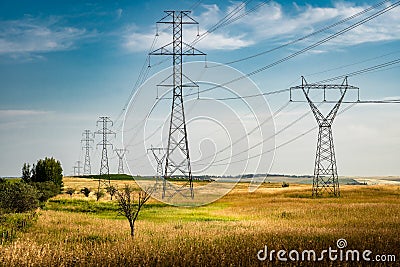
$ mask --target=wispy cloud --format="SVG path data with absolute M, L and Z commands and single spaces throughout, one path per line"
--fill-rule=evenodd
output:
M 8 110 L 2 109 L 4 110 L 0 110 L 0 130 L 23 129 L 27 128 L 33 123 L 41 122 L 47 118 L 53 112 L 49 111 L 36 110 L 20 109 L 6 109 Z
M 231 36 L 228 34 L 210 34 L 204 41 L 200 41 L 196 46 L 197 49 L 212 50 L 232 50 L 248 46 L 253 44 L 253 41 L 245 39 L 245 34 L 233 36 Z M 147 51 L 152 43 L 154 38 L 154 33 L 148 33 L 130 32 L 125 35 L 124 40 L 124 46 L 128 51 L 135 52 Z M 157 38 L 157 43 L 156 47 L 164 45 L 171 43 L 171 33 L 165 32 L 160 32 Z M 197 30 L 193 28 L 188 28 L 185 32 L 185 36 L 189 36 L 192 37 L 191 40 L 184 40 L 187 44 L 196 39 L 197 34 Z
M 208 33 L 206 38 L 196 44 L 196 48 L 200 49 L 215 50 L 233 50 L 252 45 L 254 41 L 247 37 L 247 33 L 243 32 L 224 30 L 225 31 Z M 211 27 L 217 23 L 226 13 L 219 8 L 216 4 L 212 5 L 203 5 L 203 7 L 206 10 L 197 16 L 193 16 L 199 23 L 199 29 L 195 26 L 185 25 L 183 38 L 186 43 L 191 43 L 191 41 L 195 40 L 198 34 L 203 34 Z M 132 26 L 125 30 L 124 35 L 124 47 L 133 52 L 146 51 L 152 43 L 157 29 L 153 26 L 145 32 L 140 32 L 138 27 Z M 164 28 L 160 27 L 158 39 L 157 43 L 163 45 L 171 42 L 171 33 L 172 29 L 169 27 Z
M 116 13 L 117 19 L 120 19 L 123 13 L 123 9 L 120 8 L 116 10 Z
M 251 15 L 240 21 L 244 28 L 251 32 L 255 42 L 260 42 L 266 40 L 292 40 L 307 34 L 360 12 L 371 6 L 365 5 L 359 5 L 349 2 L 338 1 L 334 3 L 332 7 L 318 7 L 309 5 L 303 6 L 294 5 L 295 13 L 287 11 L 279 3 L 273 2 L 264 6 Z M 396 8 L 360 26 L 329 42 L 330 46 L 349 46 L 369 42 L 376 42 L 400 39 L 400 17 Z M 372 14 L 378 10 L 373 10 L 349 22 L 338 27 L 333 28 L 330 33 L 336 32 L 363 18 Z
M 383 100 L 399 100 L 400 98 L 400 96 L 386 96 L 388 97 L 384 97 Z
M 59 17 L 38 18 L 26 16 L 22 19 L 18 20 L 10 20 L 0 21 L 0 54 L 4 55 L 8 55 L 12 57 L 17 57 L 20 55 L 36 55 L 42 53 L 57 51 L 68 50 L 75 48 L 77 41 L 90 35 L 85 29 L 83 29 L 61 25 Z
M 273 1 L 261 7 L 256 11 L 238 20 L 207 35 L 196 47 L 209 50 L 232 50 L 250 46 L 268 40 L 274 42 L 285 42 L 303 36 L 323 27 L 348 17 L 369 7 L 368 5 L 357 5 L 353 3 L 340 1 L 336 2 L 330 7 L 321 7 L 309 5 L 301 6 L 294 4 L 292 8 L 284 7 L 280 4 Z M 329 45 L 339 47 L 355 45 L 368 42 L 376 42 L 400 39 L 400 17 L 395 9 L 381 16 L 374 19 L 370 22 L 363 25 L 330 42 Z M 124 33 L 124 47 L 133 52 L 148 50 L 154 37 L 155 31 L 154 26 L 144 33 L 134 26 Z M 228 14 L 233 8 L 243 3 L 239 2 L 227 7 L 223 11 L 217 4 L 209 5 L 203 5 L 203 12 L 193 16 L 200 24 L 200 33 L 204 32 Z M 190 36 L 194 39 L 198 30 L 194 27 L 185 27 L 184 36 Z M 161 32 L 158 43 L 171 42 L 170 32 Z M 332 29 L 331 34 L 359 20 L 362 17 Z M 252 7 L 246 7 L 234 16 L 239 16 Z M 375 11 L 369 11 L 363 18 Z M 325 52 L 318 49 L 317 53 Z
M 18 117 L 33 116 L 49 114 L 52 112 L 46 111 L 36 110 L 32 110 L 14 109 L 9 109 L 7 110 L 0 110 L 0 118 L 13 118 Z

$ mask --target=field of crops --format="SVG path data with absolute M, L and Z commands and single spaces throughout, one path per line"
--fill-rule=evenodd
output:
M 299 266 L 318 265 L 365 266 L 367 262 L 339 259 L 332 261 L 326 256 L 320 261 L 305 260 L 293 261 L 286 256 L 288 262 L 279 261 L 276 254 L 278 250 L 292 251 L 316 250 L 318 258 L 322 251 L 330 247 L 337 250 L 337 240 L 345 238 L 347 245 L 343 250 L 371 251 L 369 258 L 374 259 L 375 255 L 395 256 L 396 262 L 385 262 L 389 266 L 398 266 L 400 259 L 400 186 L 394 185 L 354 186 L 341 186 L 342 198 L 310 198 L 310 185 L 294 185 L 284 188 L 279 184 L 265 184 L 253 194 L 248 192 L 246 183 L 239 183 L 232 192 L 215 203 L 196 208 L 173 207 L 154 200 L 148 202 L 138 218 L 135 238 L 130 238 L 128 221 L 123 217 L 117 216 L 117 204 L 107 196 L 97 202 L 93 196 L 86 198 L 81 194 L 68 195 L 64 194 L 49 200 L 44 209 L 40 210 L 36 223 L 24 232 L 19 233 L 13 241 L 0 246 L 0 265 L 11 266 L 31 265 L 36 266 L 151 266 L 159 265 L 204 266 L 239 266 L 258 265 L 275 266 L 281 264 Z M 79 190 L 84 187 L 96 188 L 97 181 L 88 179 L 64 178 L 64 187 Z M 262 262 L 256 256 L 266 245 L 269 251 L 275 250 L 272 260 L 268 257 Z M 118 180 L 114 184 L 121 186 L 126 183 L 134 184 L 134 182 Z

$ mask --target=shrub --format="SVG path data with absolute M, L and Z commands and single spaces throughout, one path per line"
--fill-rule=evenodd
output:
M 110 185 L 106 187 L 107 194 L 108 193 L 109 193 L 112 201 L 113 196 L 117 193 L 117 188 L 112 185 Z
M 85 197 L 89 197 L 89 195 L 91 191 L 89 188 L 85 187 L 79 191 L 81 192 L 81 193 L 85 195 Z
M 70 195 L 71 198 L 72 196 L 75 192 L 75 189 L 69 188 L 64 192 L 69 195 Z
M 13 183 L 6 182 L 0 184 L 0 207 L 4 212 L 13 213 L 20 213 L 36 209 L 39 203 L 39 194 L 37 190 L 32 186 L 23 182 Z
M 103 190 L 98 190 L 100 191 L 97 191 L 94 193 L 96 197 L 97 202 L 100 198 L 101 198 L 105 196 L 105 194 Z
M 59 192 L 59 187 L 51 181 L 48 181 L 44 182 L 34 182 L 30 184 L 35 187 L 39 193 L 39 201 L 41 202 L 45 202 L 50 198 L 57 195 Z

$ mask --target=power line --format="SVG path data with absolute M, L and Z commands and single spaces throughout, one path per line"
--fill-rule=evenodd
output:
M 199 92 L 203 92 L 208 91 L 224 86 L 251 76 L 259 73 L 275 66 L 306 52 L 327 42 L 353 29 L 358 27 L 371 20 L 383 14 L 400 5 L 400 1 L 399 1 L 387 6 L 384 9 L 380 10 L 373 14 L 345 28 L 331 35 L 300 50 L 285 57 L 270 64 L 264 66 L 258 69 L 234 79 L 224 83 L 221 85 L 212 87 Z
M 342 75 L 327 79 L 317 82 L 319 83 L 323 83 L 332 81 L 340 79 L 342 79 L 345 77 L 349 77 L 358 75 L 373 71 L 400 63 L 400 58 L 391 61 L 380 64 L 370 67 L 366 68 L 346 74 L 347 75 Z
M 397 50 L 395 51 L 381 55 L 375 57 L 369 58 L 356 62 L 348 64 L 338 66 L 333 68 L 327 69 L 320 71 L 312 73 L 311 73 L 304 75 L 308 77 L 312 76 L 329 72 L 336 70 L 338 70 L 363 63 L 371 61 L 391 55 L 395 54 L 400 52 L 400 50 Z
M 226 157 L 222 159 L 213 162 L 216 163 L 221 162 L 232 158 L 247 152 L 261 145 L 267 141 L 275 137 L 295 124 L 306 117 L 310 112 L 311 111 L 308 111 L 298 118 L 279 131 L 248 148 L 238 153 L 237 153 L 233 156 Z M 314 85 L 317 87 L 324 90 L 324 97 L 326 88 L 339 88 L 339 86 L 335 85 Z M 346 90 L 349 89 L 359 89 L 356 87 L 350 86 L 346 84 Z M 214 156 L 220 153 L 220 151 L 218 151 Z M 292 90 L 292 88 L 289 89 Z
M 207 30 L 201 34 L 198 34 L 196 38 L 188 46 L 192 46 L 196 44 L 203 39 L 209 34 L 213 32 L 222 27 L 224 27 L 251 13 L 255 11 L 261 7 L 262 6 L 266 4 L 265 2 L 260 3 L 254 7 L 240 15 L 235 17 L 234 16 L 242 10 L 252 0 L 247 0 L 237 6 L 227 14 L 215 24 L 212 26 Z M 169 59 L 165 59 L 153 64 L 151 64 L 151 66 L 155 66 L 160 65 L 167 61 Z
M 240 18 L 241 18 L 250 13 L 253 12 L 267 3 L 261 3 L 244 13 L 237 17 L 232 20 L 232 17 L 243 9 L 251 0 L 247 1 L 239 5 L 218 22 L 204 33 L 198 36 L 194 41 L 190 43 L 190 46 L 194 45 L 210 33 L 211 33 L 220 28 L 230 24 Z M 168 59 L 162 60 L 154 64 L 150 64 L 150 58 L 146 56 L 146 59 L 140 72 L 137 81 L 134 86 L 128 99 L 132 97 L 137 88 L 147 79 L 150 66 L 154 66 L 159 65 L 169 60 Z M 121 112 L 117 117 L 117 121 L 119 120 L 126 110 L 126 109 L 129 104 L 129 100 L 124 106 Z M 150 48 L 148 54 L 154 49 L 155 43 L 158 35 L 157 33 Z M 198 1 L 198 3 L 193 5 L 193 9 L 197 8 L 202 1 Z
M 363 104 L 373 104 L 396 103 L 400 103 L 400 99 L 393 99 L 387 100 L 360 100 L 356 102 L 352 101 L 342 101 L 342 103 L 347 104 L 356 104 L 354 103 Z M 266 93 L 238 97 L 220 98 L 218 99 L 220 100 L 243 99 L 243 98 L 261 96 L 280 93 L 282 92 L 286 92 L 290 90 L 290 88 L 288 89 L 283 89 L 270 92 Z M 267 140 L 278 135 L 279 134 L 289 128 L 294 124 L 296 123 L 305 117 L 309 112 L 307 114 L 303 114 L 302 116 L 283 128 L 279 131 L 273 136 L 269 137 Z M 384 67 L 388 65 L 389 64 L 384 63 L 378 65 L 367 68 L 368 69 L 376 69 Z M 356 72 L 358 76 L 359 75 L 363 74 L 366 72 L 361 70 Z M 305 101 L 297 101 L 293 100 L 290 102 L 295 103 L 305 103 Z M 321 102 L 317 102 L 318 104 L 327 103 L 334 103 L 331 101 L 325 101 Z M 323 81 L 319 81 L 315 83 L 318 84 L 322 82 Z M 339 77 L 343 77 L 347 75 L 340 75 L 342 76 L 337 76 Z M 217 151 L 218 154 L 223 151 Z M 276 114 L 281 110 L 277 110 L 279 111 L 274 115 L 278 115 Z M 247 150 L 248 151 L 243 151 L 242 153 L 249 151 Z M 353 76 L 356 75 L 356 74 L 351 75 Z M 157 131 L 155 129 L 154 133 Z
M 136 81 L 131 91 L 127 101 L 120 112 L 115 121 L 119 121 L 124 113 L 125 113 L 128 106 L 130 102 L 130 100 L 140 85 L 144 83 L 144 82 L 147 78 L 150 70 L 150 58 L 151 57 L 147 56 L 146 57 L 143 64 Z M 155 35 L 148 51 L 147 55 L 153 50 L 157 42 L 159 36 L 158 31 L 158 27 Z M 199 0 L 190 7 L 189 9 L 194 10 L 198 8 L 198 7 L 202 2 L 202 0 Z M 171 29 L 171 25 L 167 27 Z M 165 62 L 166 60 L 162 61 Z M 160 64 L 162 63 L 157 63 Z
M 271 49 L 266 50 L 243 58 L 223 63 L 228 65 L 243 61 L 257 57 L 277 50 L 288 46 L 299 42 L 316 35 L 320 33 L 324 32 L 339 25 L 351 20 L 383 5 L 388 2 L 390 2 L 390 0 L 385 0 L 374 5 L 346 18 L 336 22 L 328 26 L 322 28 L 307 35 L 301 37 L 292 41 L 286 43 Z
M 270 153 L 293 142 L 308 134 L 314 130 L 318 128 L 318 126 L 314 126 L 308 130 L 287 141 L 276 146 L 273 149 L 267 150 L 263 152 L 249 157 L 243 160 L 238 160 L 230 162 L 229 163 L 232 164 L 239 163 L 250 160 L 251 159 L 259 157 L 265 154 Z M 338 112 L 338 116 L 339 115 L 343 113 L 348 110 L 356 104 L 357 103 L 352 103 L 352 104 L 344 109 L 340 112 Z M 224 166 L 228 163 L 220 163 L 218 164 L 213 164 L 209 166 Z
M 248 3 L 252 1 L 250 0 L 246 0 L 248 1 L 243 2 L 237 6 L 226 15 L 214 25 L 208 29 L 208 30 L 197 36 L 197 38 L 190 44 L 192 45 L 196 44 L 203 39 L 209 34 L 215 31 L 220 28 L 228 25 L 240 18 L 256 10 L 255 8 L 254 8 L 235 18 L 233 17 L 237 14 L 244 8 L 245 8 Z M 263 6 L 259 4 L 257 7 Z
M 233 158 L 231 157 L 236 157 L 253 149 L 265 143 L 265 142 L 270 140 L 288 129 L 303 119 L 310 114 L 310 111 L 307 111 L 298 118 L 293 121 L 283 128 L 271 135 L 267 137 L 253 145 L 235 154 L 236 155 L 226 157 L 213 162 L 216 163 L 221 162 Z M 223 149 L 222 151 L 219 151 L 213 155 L 211 155 L 201 160 L 204 160 L 211 157 L 211 156 L 215 156 L 227 149 Z M 236 144 L 242 139 L 239 139 L 239 141 L 235 142 L 227 148 L 228 148 Z M 286 107 L 289 102 L 288 103 L 283 106 Z M 196 164 L 199 165 L 206 165 L 204 164 Z M 248 135 L 244 136 L 248 138 Z M 282 111 L 283 109 L 279 110 Z
M 258 95 L 252 95 L 250 96 L 238 97 L 237 99 L 249 97 L 254 97 Z M 354 73 L 348 76 L 359 75 L 357 74 L 362 74 L 362 72 L 358 73 Z M 235 99 L 237 98 L 228 98 L 224 99 L 220 99 L 222 100 L 226 100 Z M 256 73 L 251 73 L 249 74 L 247 75 L 249 76 L 254 74 Z M 358 102 L 360 103 L 365 102 L 363 103 L 367 103 L 367 101 L 361 101 L 363 102 Z M 375 69 L 371 69 L 370 71 L 377 70 Z M 284 91 L 286 91 L 289 89 L 284 89 Z M 374 103 L 378 103 L 377 101 L 374 101 Z M 264 92 L 263 94 L 259 94 L 261 95 L 265 95 Z M 339 75 L 338 77 L 334 77 L 337 79 L 338 79 Z M 373 101 L 368 102 L 371 103 L 373 103 Z M 384 103 L 380 101 L 379 103 L 380 103 Z M 370 18 L 373 19 L 374 17 Z M 362 22 L 364 23 L 367 21 Z M 377 16 L 379 15 L 376 15 L 375 17 Z M 342 34 L 345 32 L 341 33 Z M 399 3 L 398 1 L 397 3 Z M 376 14 L 378 13 L 374 13 Z M 380 15 L 382 14 L 378 14 Z M 268 92 L 267 94 L 269 94 Z
M 390 61 L 379 64 L 359 70 L 334 77 L 326 79 L 316 82 L 316 84 L 320 84 L 336 80 L 345 78 L 346 77 L 350 77 L 364 74 L 368 72 L 375 71 L 379 69 L 380 69 L 400 63 L 400 59 L 396 59 Z M 268 92 L 264 93 L 250 95 L 244 96 L 233 97 L 219 98 L 215 100 L 228 100 L 241 99 L 271 95 L 282 93 L 290 91 L 290 87 L 286 89 L 281 89 Z M 209 88 L 202 90 L 199 91 L 200 94 L 204 92 L 210 91 L 215 89 L 220 88 L 228 84 L 238 80 L 243 79 L 244 76 L 240 76 L 240 77 L 223 84 L 224 85 L 217 86 L 213 86 Z M 186 95 L 185 96 L 185 97 L 190 96 L 197 94 L 198 93 L 190 93 Z

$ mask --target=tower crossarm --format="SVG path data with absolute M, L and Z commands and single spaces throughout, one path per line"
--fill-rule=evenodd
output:
M 359 90 L 359 87 L 352 86 L 347 84 L 347 76 L 342 84 L 308 84 L 302 75 L 302 85 L 300 86 L 291 87 L 290 91 L 291 90 L 301 89 L 302 90 L 319 125 L 323 126 L 327 126 L 332 124 L 340 107 L 341 103 L 342 103 L 347 91 L 352 89 Z M 312 90 L 323 90 L 324 94 L 324 99 L 322 103 L 326 102 L 326 90 L 340 90 L 341 95 L 339 99 L 335 104 L 333 108 L 332 108 L 327 116 L 323 115 L 315 104 L 316 103 L 310 99 L 309 92 Z

